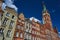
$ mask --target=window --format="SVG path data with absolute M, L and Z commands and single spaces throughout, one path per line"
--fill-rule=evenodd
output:
M 14 15 L 13 14 L 12 19 L 14 19 Z
M 34 40 L 34 36 L 32 39 Z
M 26 36 L 27 40 L 28 38 L 28 33 Z
M 24 27 L 21 26 L 21 30 L 24 30 Z
M 5 15 L 9 17 L 10 15 L 10 13 L 8 13 Z
M 48 30 L 46 30 L 47 35 L 50 35 L 50 31 Z
M 22 24 L 24 24 L 24 21 L 22 21 Z
M 28 26 L 26 26 L 26 29 L 28 29 Z
M 18 20 L 18 22 L 21 22 L 21 20 Z
M 19 37 L 19 33 L 17 31 L 16 33 L 16 37 Z
M 29 33 L 31 33 L 31 27 L 29 25 Z
M 31 40 L 31 35 L 29 33 L 28 37 L 29 35 L 28 39 Z
M 20 25 L 16 25 L 18 26 L 15 28 L 20 29 Z
M 11 30 L 13 28 L 14 22 L 15 21 L 11 21 L 9 27 Z
M 36 36 L 35 39 L 36 40 Z
M 6 26 L 6 24 L 8 20 L 8 18 L 5 18 L 2 24 L 4 26 Z
M 11 30 L 8 30 L 6 37 L 7 35 L 7 37 L 11 37 Z
M 0 20 L 2 20 L 2 18 L 3 14 L 1 12 L 0 14 Z
M 0 17 L 2 21 L 3 14 L 0 14 Z
M 51 40 L 51 36 L 47 35 L 46 34 L 47 40 Z
M 35 33 L 36 35 L 36 30 Z
M 0 36 L 4 35 L 3 34 L 3 30 L 4 29 L 0 28 Z
M 1 25 L 1 19 L 0 21 L 0 27 Z
M 23 38 L 23 33 L 20 33 L 20 38 Z
M 1 12 L 0 14 L 0 19 L 1 17 Z
M 2 16 L 1 18 L 1 12 L 0 15 L 0 27 L 1 25 L 1 20 Z

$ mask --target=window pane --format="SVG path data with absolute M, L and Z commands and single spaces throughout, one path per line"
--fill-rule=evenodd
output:
M 18 26 L 15 28 L 20 29 L 20 25 L 16 25 Z
M 12 19 L 14 19 L 14 15 L 13 14 Z
M 9 17 L 10 15 L 10 13 L 8 13 L 5 15 Z
M 18 20 L 18 22 L 21 22 L 21 20 Z
M 23 27 L 21 25 L 21 30 L 23 30 Z
M 8 20 L 8 18 L 5 18 L 2 24 L 4 26 L 6 26 L 6 24 Z
M 6 37 L 7 35 L 7 37 L 11 37 L 11 30 L 8 30 Z
M 23 33 L 20 33 L 20 38 L 23 38 Z
M 14 22 L 15 21 L 11 21 L 9 27 L 11 30 L 13 28 Z
M 4 35 L 3 34 L 3 30 L 4 29 L 0 28 L 0 36 Z
M 19 33 L 17 31 L 16 33 L 16 37 L 19 37 Z

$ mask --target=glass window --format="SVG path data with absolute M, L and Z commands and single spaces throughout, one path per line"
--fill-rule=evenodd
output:
M 19 37 L 19 32 L 16 32 L 16 37 Z
M 47 36 L 47 40 L 51 40 L 51 36 L 47 35 L 45 36 Z
M 14 15 L 13 14 L 12 19 L 14 19 Z
M 31 39 L 31 35 L 29 33 L 28 37 L 29 35 L 28 39 L 30 40 Z
M 28 25 L 26 25 L 26 29 L 28 29 Z
M 6 24 L 8 20 L 8 18 L 5 18 L 2 24 L 4 26 L 6 26 Z
M 3 14 L 0 14 L 0 18 L 2 21 Z
M 0 19 L 1 17 L 1 12 L 0 14 Z
M 23 33 L 20 33 L 20 38 L 23 38 Z
M 20 29 L 20 25 L 16 25 L 18 26 L 15 28 Z
M 21 20 L 18 20 L 18 22 L 21 22 Z
M 33 29 L 32 34 L 35 34 L 35 31 Z
M 7 35 L 7 37 L 11 37 L 11 30 L 8 30 L 6 37 Z
M 23 24 L 24 24 L 23 20 L 22 23 Z
M 0 36 L 4 35 L 3 34 L 3 30 L 4 29 L 0 28 Z
M 14 22 L 15 21 L 11 21 L 9 27 L 11 30 L 13 28 Z
M 33 39 L 34 40 L 34 36 Z
M 21 30 L 23 30 L 25 28 L 21 26 Z
M 9 17 L 10 15 L 10 13 L 8 13 L 5 15 Z
M 1 19 L 0 21 L 0 27 L 1 25 Z

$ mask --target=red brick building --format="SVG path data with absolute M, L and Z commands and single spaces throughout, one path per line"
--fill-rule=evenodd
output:
M 52 23 L 49 12 L 47 11 L 49 10 L 47 10 L 45 5 L 43 5 L 43 12 L 42 10 L 43 16 L 42 14 L 43 18 L 43 25 L 41 30 L 43 30 L 45 32 L 40 34 L 46 34 L 44 35 L 45 39 L 42 38 L 42 40 L 58 40 L 58 36 L 57 29 L 53 29 Z
M 16 40 L 60 40 L 60 38 L 58 36 L 58 32 L 56 28 L 54 29 L 52 25 L 52 23 L 49 12 L 47 11 L 49 10 L 47 10 L 45 5 L 43 5 L 43 9 L 42 14 L 43 18 L 42 16 L 43 22 L 43 23 L 38 22 L 40 21 L 35 21 L 34 17 L 32 20 L 29 20 L 29 18 L 25 18 L 23 14 L 21 13 L 18 18 L 17 21 L 17 23 L 14 36 L 13 39 Z
M 18 18 L 17 20 L 17 24 L 15 29 L 15 33 L 13 39 L 14 40 L 24 40 L 24 15 L 21 13 Z
M 32 19 L 32 39 L 30 40 L 40 40 L 40 25 L 38 21 L 36 23 L 34 19 Z

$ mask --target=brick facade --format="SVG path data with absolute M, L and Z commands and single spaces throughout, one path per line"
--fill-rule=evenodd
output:
M 16 13 L 14 9 L 8 7 L 6 7 L 6 9 L 3 12 L 1 8 L 2 7 L 2 3 L 3 1 L 2 0 L 0 1 L 0 15 L 2 15 L 3 14 L 3 16 L 0 17 L 0 23 L 2 21 L 3 24 L 2 25 L 0 25 L 0 28 L 4 28 L 4 35 L 3 36 L 1 36 L 2 35 L 2 32 L 1 31 L 3 31 L 3 29 L 2 30 L 0 29 L 0 40 L 5 39 L 5 40 L 60 40 L 59 36 L 58 36 L 58 32 L 56 28 L 54 29 L 52 25 L 52 21 L 51 21 L 50 15 L 47 9 L 47 10 L 45 5 L 43 5 L 43 11 L 42 11 L 42 15 L 43 17 L 42 18 L 43 19 L 43 23 L 41 23 L 38 21 L 37 22 L 34 20 L 34 18 L 31 20 L 29 18 L 25 18 L 24 14 L 23 13 L 21 13 L 19 15 L 17 14 Z M 1 20 L 1 18 L 3 19 Z M 6 18 L 8 18 L 7 20 Z M 13 21 L 11 22 L 11 20 Z M 6 25 L 4 25 L 5 23 Z M 6 14 L 8 14 L 6 15 Z M 4 21 L 6 21 L 4 22 Z M 5 26 L 3 27 L 3 26 Z M 13 26 L 11 27 L 11 26 Z M 10 32 L 12 32 L 10 33 Z M 4 19 L 5 19 L 5 20 Z M 7 24 L 8 24 L 8 25 Z M 11 30 L 11 31 L 10 31 Z M 4 38 L 3 38 L 4 37 Z

